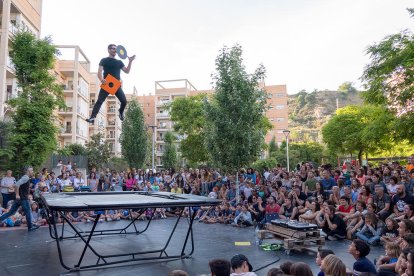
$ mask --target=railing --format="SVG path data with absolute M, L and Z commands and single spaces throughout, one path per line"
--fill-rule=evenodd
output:
M 66 127 L 66 130 L 65 128 L 64 133 L 71 133 L 72 132 L 71 127 Z
M 171 116 L 167 113 L 157 113 L 157 117 L 160 118 L 167 118 Z
M 60 107 L 59 112 L 66 112 L 64 113 L 72 112 L 73 111 L 73 107 L 64 107 L 66 108 L 61 108 Z
M 108 121 L 108 123 L 106 124 L 110 125 L 114 125 L 117 123 L 114 121 Z

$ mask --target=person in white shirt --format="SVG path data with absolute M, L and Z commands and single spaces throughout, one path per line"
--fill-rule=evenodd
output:
M 80 190 L 80 187 L 85 185 L 85 182 L 83 178 L 82 177 L 82 173 L 77 171 L 76 176 L 73 181 L 73 185 L 76 191 Z
M 7 202 L 16 198 L 15 190 L 13 186 L 16 182 L 15 178 L 12 176 L 12 172 L 13 171 L 9 170 L 6 172 L 6 176 L 1 180 L 1 184 L 0 184 L 3 201 L 2 207 L 6 209 L 7 207 Z

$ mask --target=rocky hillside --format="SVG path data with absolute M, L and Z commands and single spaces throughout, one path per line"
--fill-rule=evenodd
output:
M 360 93 L 356 91 L 345 92 L 341 91 L 333 91 L 326 90 L 322 91 L 315 91 L 310 93 L 303 91 L 289 96 L 288 102 L 289 108 L 289 128 L 291 131 L 291 137 L 293 141 L 306 141 L 310 140 L 315 141 L 320 141 L 322 138 L 320 132 L 322 127 L 336 111 L 338 105 L 339 108 L 349 105 L 359 105 L 363 102 L 360 96 Z

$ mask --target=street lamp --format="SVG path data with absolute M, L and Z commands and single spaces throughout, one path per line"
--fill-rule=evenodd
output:
M 289 137 L 290 131 L 286 129 L 284 130 L 283 131 L 284 136 L 285 134 L 286 140 L 286 154 L 287 166 L 287 170 L 289 173 Z
M 152 136 L 152 170 L 154 173 L 155 165 L 154 166 L 155 159 L 155 153 L 154 149 L 155 143 L 155 129 L 158 127 L 155 125 L 150 125 L 147 127 L 152 129 L 153 138 Z

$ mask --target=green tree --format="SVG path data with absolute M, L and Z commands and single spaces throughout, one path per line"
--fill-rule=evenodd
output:
M 395 137 L 400 140 L 406 139 L 414 143 L 414 111 L 413 107 L 414 89 L 414 33 L 408 30 L 405 30 L 398 33 L 387 36 L 383 40 L 368 47 L 367 52 L 370 56 L 370 63 L 366 66 L 362 77 L 366 90 L 363 94 L 364 100 L 369 103 L 385 106 L 394 114 L 398 116 L 398 120 L 395 120 L 393 126 Z M 414 9 L 408 9 L 410 16 L 414 18 Z
M 275 136 L 274 135 L 269 143 L 268 152 L 269 157 L 274 157 L 275 152 L 279 151 L 278 150 L 278 146 L 276 142 Z
M 109 144 L 104 138 L 103 134 L 99 132 L 99 133 L 95 134 L 90 137 L 90 141 L 86 144 L 88 158 L 89 168 L 95 167 L 99 169 L 100 168 L 102 168 L 105 163 L 107 163 L 111 155 L 110 147 Z
M 216 71 L 213 75 L 213 80 L 216 92 L 211 99 L 205 103 L 206 120 L 206 143 L 211 159 L 216 166 L 221 168 L 224 172 L 235 171 L 239 168 L 250 164 L 257 159 L 264 144 L 264 136 L 267 131 L 267 124 L 265 124 L 264 113 L 267 107 L 266 105 L 267 93 L 259 87 L 259 83 L 265 78 L 265 70 L 264 66 L 260 65 L 253 74 L 248 74 L 242 62 L 242 46 L 236 45 L 230 49 L 226 47 L 223 48 L 216 59 Z
M 130 168 L 141 168 L 145 162 L 148 144 L 147 131 L 144 121 L 144 115 L 138 103 L 133 99 L 129 104 L 128 109 L 126 113 L 125 119 L 122 124 L 122 133 L 120 138 L 120 142 L 122 147 L 122 154 L 129 164 Z
M 352 82 L 346 82 L 342 83 L 338 88 L 338 92 L 339 91 L 342 93 L 347 94 L 352 93 L 356 93 L 357 91 L 358 90 L 354 87 Z
M 175 138 L 172 132 L 166 132 L 164 139 L 165 144 L 164 147 L 164 151 L 162 157 L 162 163 L 164 168 L 176 168 L 177 164 L 177 152 L 176 147 L 174 143 L 175 142 Z
M 208 161 L 208 152 L 205 143 L 205 137 L 206 135 L 204 129 L 206 119 L 203 109 L 203 99 L 207 96 L 204 94 L 199 94 L 199 95 L 187 97 L 181 97 L 174 100 L 169 106 L 171 119 L 174 123 L 174 131 L 185 138 L 180 141 L 180 146 L 182 157 L 187 159 L 190 164 L 194 165 Z
M 343 153 L 347 154 L 357 152 L 358 158 L 362 163 L 362 154 L 372 153 L 385 148 L 389 148 L 391 144 L 390 125 L 394 117 L 382 107 L 370 105 L 364 106 L 348 106 L 337 110 L 337 112 L 322 129 L 323 140 L 327 144 L 328 148 L 331 152 L 339 154 Z
M 68 145 L 64 148 L 67 148 L 70 154 L 68 155 L 87 155 L 87 151 L 86 147 L 81 144 L 75 143 Z
M 12 119 L 13 123 L 12 133 L 9 145 L 15 154 L 12 159 L 11 165 L 19 172 L 23 166 L 29 164 L 37 167 L 41 165 L 46 159 L 57 148 L 57 140 L 58 128 L 55 124 L 55 119 L 52 111 L 59 107 L 64 107 L 63 94 L 61 86 L 56 82 L 56 78 L 51 72 L 54 66 L 55 56 L 58 53 L 56 47 L 52 45 L 50 37 L 39 39 L 30 32 L 18 32 L 12 41 L 11 45 L 10 56 L 15 66 L 15 72 L 21 92 L 18 97 L 9 101 L 13 109 Z
M 11 135 L 12 124 L 8 122 L 1 122 L 0 120 L 0 171 L 4 171 L 8 169 L 9 169 L 10 160 L 14 156 L 13 152 L 9 146 L 10 135 Z

